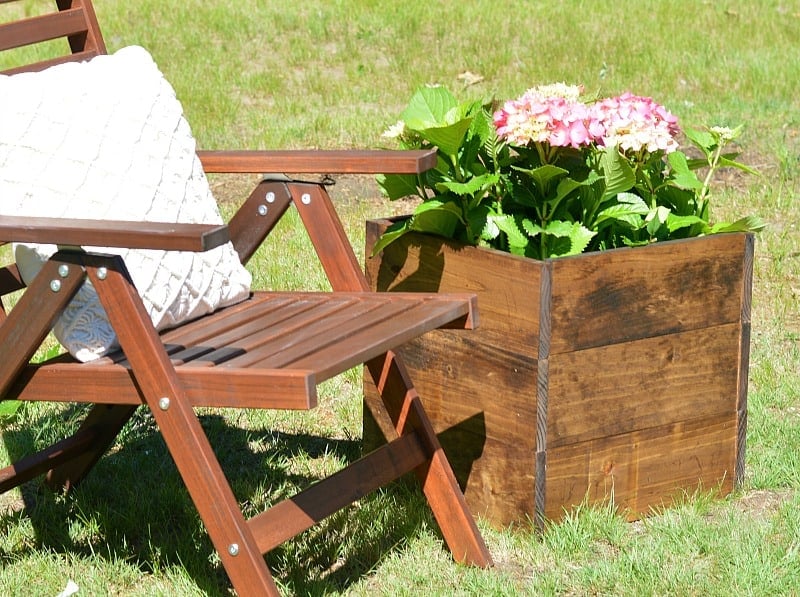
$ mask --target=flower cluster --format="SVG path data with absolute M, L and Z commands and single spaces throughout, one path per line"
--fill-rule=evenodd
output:
M 422 232 L 535 258 L 546 258 L 722 232 L 759 230 L 764 224 L 755 217 L 745 217 L 731 223 L 710 221 L 711 182 L 717 169 L 727 166 L 754 173 L 729 150 L 741 128 L 709 127 L 704 130 L 680 129 L 676 117 L 651 98 L 627 92 L 614 97 L 585 102 L 580 86 L 559 83 L 531 88 L 496 111 L 494 102 L 460 101 L 444 87 L 422 87 L 414 95 L 398 121 L 385 135 L 406 149 L 435 149 L 439 158 L 434 169 L 417 175 L 384 175 L 378 181 L 388 197 L 395 200 L 415 193 L 421 200 L 412 217 L 393 225 L 373 248 L 376 252 L 408 232 Z M 693 144 L 693 158 L 679 149 L 678 135 Z M 696 175 L 699 168 L 706 170 L 702 180 Z
M 678 149 L 676 137 L 680 131 L 676 117 L 651 98 L 634 95 L 628 92 L 616 97 L 603 99 L 589 104 L 580 101 L 581 87 L 560 84 L 535 87 L 528 90 L 520 98 L 508 101 L 494 113 L 493 120 L 499 137 L 512 145 L 525 146 L 545 143 L 551 147 L 572 147 L 576 149 L 594 144 L 603 147 L 617 146 L 623 151 L 638 152 L 644 150 L 653 153 L 660 150 L 669 153 Z
M 553 147 L 564 147 L 569 146 L 576 148 L 590 144 L 602 133 L 588 106 L 578 100 L 581 92 L 580 87 L 559 84 L 533 88 L 529 90 L 518 99 L 506 102 L 503 108 L 494 114 L 494 122 L 498 136 L 512 144 L 521 146 L 538 143 L 546 143 Z

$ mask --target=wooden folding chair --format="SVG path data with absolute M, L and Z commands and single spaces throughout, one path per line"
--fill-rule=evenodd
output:
M 254 292 L 249 300 L 160 334 L 154 329 L 121 258 L 66 249 L 53 256 L 27 289 L 14 263 L 0 269 L 0 296 L 25 289 L 16 305 L 7 312 L 0 302 L 0 399 L 90 403 L 93 407 L 77 433 L 0 471 L 0 493 L 45 473 L 51 486 L 69 489 L 81 480 L 104 453 L 138 406 L 147 405 L 238 594 L 277 594 L 277 589 L 262 555 L 373 490 L 414 470 L 455 560 L 487 567 L 492 561 L 411 382 L 392 349 L 430 330 L 442 326 L 469 328 L 477 323 L 473 296 L 424 294 L 371 294 L 327 192 L 322 184 L 264 179 L 226 226 L 0 217 L 0 241 L 203 251 L 231 240 L 243 263 L 248 260 L 292 203 L 297 208 L 333 289 L 331 293 Z M 196 406 L 309 410 L 317 404 L 316 385 L 363 362 L 375 380 L 399 437 L 301 493 L 246 521 L 195 413 Z M 419 172 L 434 165 L 435 155 L 421 152 L 215 151 L 198 153 L 208 173 L 364 173 Z M 82 364 L 62 355 L 42 364 L 30 364 L 31 358 L 74 293 L 86 279 L 91 280 L 117 334 L 122 350 L 99 360 Z M 8 72 L 39 69 L 68 60 L 84 60 L 106 52 L 90 0 L 57 0 L 57 11 L 0 25 L 0 51 L 58 38 L 67 38 L 70 52 L 45 62 L 17 67 Z M 271 202 L 266 216 L 262 206 L 267 195 Z

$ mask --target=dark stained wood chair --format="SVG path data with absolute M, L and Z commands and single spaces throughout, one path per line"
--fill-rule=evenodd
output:
M 120 257 L 65 250 L 55 254 L 27 289 L 14 263 L 0 268 L 0 297 L 24 289 L 17 304 L 7 311 L 0 301 L 0 399 L 89 403 L 93 405 L 80 429 L 73 435 L 0 471 L 0 493 L 45 473 L 52 487 L 69 489 L 81 480 L 109 447 L 138 406 L 148 406 L 236 591 L 241 594 L 274 594 L 278 591 L 262 555 L 371 491 L 413 470 L 417 475 L 446 542 L 456 561 L 488 567 L 492 561 L 412 384 L 392 349 L 436 327 L 471 327 L 476 324 L 475 298 L 467 295 L 371 294 L 324 185 L 265 179 L 256 188 L 227 226 L 117 222 L 0 216 L 0 241 L 203 251 L 231 240 L 243 263 L 247 261 L 291 204 L 298 210 L 333 289 L 332 293 L 254 292 L 249 300 L 161 334 L 155 331 Z M 195 406 L 310 410 L 317 404 L 316 384 L 364 363 L 380 391 L 398 438 L 295 496 L 246 520 L 196 415 Z M 415 173 L 433 166 L 435 155 L 423 152 L 313 151 L 199 151 L 206 173 L 310 172 L 319 173 Z M 118 336 L 121 351 L 94 362 L 80 363 L 62 355 L 42 364 L 29 363 L 59 314 L 85 279 L 91 280 Z M 35 64 L 20 65 L 5 73 L 36 70 L 69 60 L 85 60 L 107 51 L 90 0 L 57 0 L 55 12 L 0 24 L 0 51 L 66 37 L 65 55 Z M 273 198 L 268 215 L 257 215 L 267 193 Z M 51 291 L 52 280 L 60 281 L 60 292 Z

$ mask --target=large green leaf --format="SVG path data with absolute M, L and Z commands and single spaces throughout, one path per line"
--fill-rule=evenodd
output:
M 626 159 L 619 151 L 616 146 L 605 148 L 601 157 L 600 166 L 605 182 L 605 189 L 602 198 L 603 200 L 614 196 L 631 189 L 636 182 L 636 176 L 634 171 Z
M 684 189 L 701 189 L 703 185 L 691 167 L 685 155 L 679 151 L 675 151 L 667 155 L 667 159 L 672 169 L 672 179 L 675 186 Z
M 465 118 L 454 123 L 442 126 L 433 126 L 419 129 L 415 129 L 425 140 L 438 147 L 440 151 L 450 156 L 455 156 L 457 155 L 472 122 L 472 118 Z
M 642 217 L 648 213 L 650 209 L 642 198 L 637 195 L 630 193 L 620 193 L 617 197 L 618 202 L 613 204 L 599 212 L 594 223 L 595 228 L 608 221 L 620 221 L 635 229 L 641 228 L 642 222 Z
M 448 238 L 453 238 L 458 223 L 462 221 L 461 209 L 452 201 L 429 200 L 419 205 L 415 211 L 411 221 L 410 228 L 415 231 L 442 236 Z
M 546 194 L 549 187 L 553 181 L 564 177 L 569 173 L 567 170 L 551 164 L 547 164 L 533 169 L 528 169 L 515 167 L 515 169 L 531 178 L 536 186 L 542 194 Z
M 416 175 L 398 174 L 392 174 L 388 175 L 378 175 L 376 178 L 378 184 L 390 200 L 394 200 L 418 194 L 418 179 Z
M 760 218 L 753 216 L 747 216 L 732 223 L 719 223 L 714 225 L 711 230 L 713 233 L 732 232 L 758 232 L 766 228 L 766 224 Z
M 525 255 L 527 247 L 530 241 L 529 237 L 520 229 L 517 222 L 513 216 L 507 215 L 501 215 L 488 218 L 495 226 L 506 235 L 509 245 L 509 249 L 512 254 Z
M 417 131 L 421 131 L 428 128 L 437 127 L 453 124 L 454 120 L 448 121 L 448 116 L 452 117 L 456 113 L 452 110 L 458 107 L 458 101 L 445 87 L 436 86 L 432 87 L 421 87 L 413 94 L 406 108 L 400 116 L 407 127 Z

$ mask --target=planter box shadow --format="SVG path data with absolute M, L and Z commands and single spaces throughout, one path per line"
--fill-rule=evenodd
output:
M 400 350 L 474 513 L 499 526 L 530 520 L 558 519 L 575 504 L 610 500 L 632 519 L 697 488 L 729 493 L 743 477 L 749 353 L 753 236 L 741 232 L 541 261 L 523 258 L 496 251 L 464 246 L 429 235 L 408 234 L 366 262 L 371 288 L 383 291 L 475 292 L 478 296 L 480 327 L 473 331 L 438 330 Z M 370 380 L 365 381 L 364 446 L 369 450 L 394 431 L 386 424 Z M 367 256 L 390 220 L 367 222 Z

